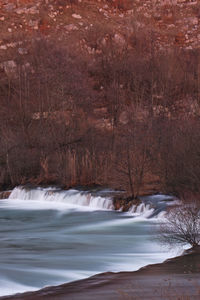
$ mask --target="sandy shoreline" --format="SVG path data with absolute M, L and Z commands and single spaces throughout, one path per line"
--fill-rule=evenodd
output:
M 104 299 L 108 300 L 121 299 L 138 299 L 146 300 L 144 299 L 154 300 L 159 299 L 166 300 L 170 299 L 179 300 L 200 300 L 200 247 L 198 247 L 192 251 L 188 251 L 183 255 L 166 261 L 160 264 L 150 265 L 134 272 L 104 273 L 93 276 L 87 279 L 81 280 L 58 286 L 45 288 L 35 292 L 29 292 L 12 296 L 8 296 L 0 297 L 0 299 L 13 299 L 28 300 L 43 299 L 62 300 L 66 299 L 83 300 L 99 300 Z

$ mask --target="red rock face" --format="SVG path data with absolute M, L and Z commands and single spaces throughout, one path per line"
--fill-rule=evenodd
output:
M 154 32 L 154 39 L 156 40 L 158 48 L 175 46 L 189 48 L 187 49 L 199 47 L 200 43 L 200 31 L 199 27 L 200 13 L 200 7 L 198 1 L 187 0 L 161 1 L 151 0 L 140 1 L 118 0 L 100 1 L 90 0 L 82 2 L 83 1 L 53 1 L 20 0 L 16 1 L 12 0 L 8 0 L 0 3 L 0 12 L 1 32 L 7 40 L 13 40 L 19 33 L 29 34 L 30 30 L 34 32 L 39 32 L 45 35 L 53 35 L 56 33 L 58 37 L 64 33 L 65 35 L 73 34 L 73 30 L 65 30 L 65 26 L 72 26 L 68 28 L 77 28 L 77 32 L 87 32 L 90 27 L 94 27 L 97 22 L 103 26 L 108 25 L 110 31 L 124 39 L 128 40 L 130 36 L 136 28 L 141 34 L 144 30 Z M 79 18 L 73 18 L 73 15 L 79 16 Z
M 73 92 L 80 86 L 81 75 L 77 73 L 75 79 L 70 80 L 71 70 L 67 69 L 69 76 L 62 77 L 61 72 L 56 71 L 56 66 L 52 61 L 58 61 L 59 69 L 62 69 L 63 56 L 59 57 L 59 51 L 55 52 L 53 57 L 47 67 L 46 74 L 53 73 L 57 74 L 48 86 L 49 91 L 55 91 L 50 100 L 54 102 L 54 98 L 59 103 L 52 108 L 44 107 L 40 112 L 40 105 L 32 111 L 31 125 L 35 126 L 42 120 L 47 120 L 57 128 L 61 125 L 66 126 L 77 127 L 76 135 L 84 135 L 86 139 L 89 129 L 94 131 L 91 140 L 98 134 L 112 139 L 112 133 L 118 124 L 126 133 L 133 115 L 137 122 L 141 122 L 149 118 L 149 109 L 139 104 L 137 108 L 131 108 L 134 97 L 136 97 L 146 91 L 145 97 L 149 99 L 149 91 L 148 84 L 152 85 L 150 105 L 152 105 L 152 116 L 157 117 L 161 116 L 171 119 L 184 119 L 189 116 L 199 115 L 198 104 L 193 92 L 190 96 L 179 88 L 182 83 L 181 70 L 177 70 L 176 75 L 172 69 L 178 58 L 174 56 L 173 62 L 165 63 L 160 59 L 158 64 L 164 68 L 158 72 L 163 74 L 163 88 L 156 88 L 160 81 L 159 75 L 152 83 L 151 71 L 146 67 L 156 53 L 172 53 L 174 48 L 179 55 L 178 49 L 192 50 L 200 47 L 200 7 L 198 1 L 165 1 L 147 0 L 139 1 L 111 0 L 105 1 L 86 0 L 82 1 L 64 0 L 55 1 L 51 0 L 5 0 L 0 2 L 0 26 L 1 30 L 0 43 L 0 72 L 12 80 L 18 75 L 28 70 L 31 75 L 35 74 L 34 81 L 37 76 L 37 71 L 33 66 L 41 52 L 40 45 L 34 54 L 33 41 L 46 41 L 63 48 L 61 52 L 72 47 L 73 51 L 72 55 L 77 62 L 74 68 L 79 69 L 79 59 L 83 57 L 85 65 L 84 69 L 90 69 L 91 65 L 96 61 L 96 57 L 101 55 L 106 57 L 105 66 L 97 66 L 101 72 L 106 72 L 101 76 L 90 74 L 87 79 L 88 86 L 84 83 L 83 89 L 93 93 L 88 97 L 84 96 L 84 101 Z M 71 179 L 63 179 L 74 185 L 81 177 L 81 183 L 91 183 L 94 177 L 92 172 L 84 172 L 77 167 L 82 163 L 84 167 L 93 170 L 99 167 L 99 177 L 95 175 L 98 182 L 108 183 L 108 175 L 103 173 L 104 156 L 99 154 L 97 161 L 92 166 L 89 154 L 81 153 L 81 149 L 88 146 L 90 141 L 84 141 L 82 148 L 77 146 L 77 154 L 73 152 L 69 154 L 63 153 L 59 156 L 60 161 L 65 160 L 68 154 L 71 175 Z M 107 85 L 112 68 L 102 71 L 112 58 L 117 69 L 124 50 L 135 57 L 134 68 L 128 73 L 133 73 L 139 64 L 139 84 L 133 80 L 133 84 L 137 84 L 136 95 L 128 93 L 127 77 L 123 78 L 123 84 L 116 82 Z M 39 99 L 47 100 L 48 96 L 42 86 Z M 62 90 L 63 81 L 69 81 L 73 88 L 66 87 L 69 91 Z M 44 59 L 49 56 L 50 49 L 46 47 L 43 53 Z M 40 73 L 41 77 L 37 82 L 37 90 L 45 79 Z M 190 65 L 192 59 L 185 54 L 185 64 Z M 190 81 L 194 83 L 195 72 L 186 72 L 185 74 L 192 73 Z M 146 90 L 142 88 L 143 84 L 143 77 L 148 82 Z M 23 81 L 25 92 L 30 93 L 26 81 Z M 174 82 L 178 82 L 168 95 L 169 87 Z M 48 164 L 53 164 L 54 158 L 51 154 Z M 110 57 L 107 52 L 113 50 L 114 56 Z M 80 98 L 75 105 L 73 97 Z M 115 56 L 117 52 L 119 56 L 119 63 Z M 39 60 L 38 67 L 42 65 L 43 61 Z M 61 143 L 57 141 L 59 145 L 65 146 L 65 142 Z M 30 149 L 31 155 L 37 150 Z M 196 90 L 191 82 L 191 90 Z M 75 138 L 75 142 L 79 143 L 79 138 Z M 164 75 L 169 73 L 169 79 Z M 38 100 L 30 98 L 33 102 Z M 96 140 L 92 146 L 96 146 Z M 172 75 L 177 77 L 171 79 Z M 73 138 L 73 127 L 71 132 Z M 60 88 L 56 89 L 57 84 Z M 74 80 L 76 84 L 74 89 Z
M 129 6 L 130 8 L 130 1 L 128 0 L 112 0 L 113 7 L 117 8 L 118 9 L 124 10 L 128 9 Z

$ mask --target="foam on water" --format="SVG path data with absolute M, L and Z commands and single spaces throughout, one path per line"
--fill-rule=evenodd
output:
M 93 196 L 88 192 L 81 192 L 77 190 L 72 189 L 65 191 L 57 189 L 52 188 L 48 188 L 42 189 L 43 188 L 28 189 L 21 187 L 16 187 L 12 192 L 8 199 L 13 199 L 23 201 L 35 201 L 34 206 L 36 210 L 38 201 L 40 209 L 43 208 L 61 209 L 66 208 L 73 209 L 82 209 L 80 208 L 91 210 L 109 210 L 113 209 L 113 203 L 111 198 L 98 196 Z M 25 203 L 25 208 L 27 209 L 29 208 L 34 209 L 31 204 L 30 208 L 29 202 L 28 207 Z
M 154 212 L 155 211 L 154 208 L 153 208 L 148 204 L 142 203 L 138 205 L 133 205 L 129 210 L 129 212 L 133 214 L 133 216 L 142 216 L 143 218 L 147 218 L 151 216 Z
M 47 188 L 41 188 L 27 189 L 23 187 L 17 187 L 10 193 L 9 199 L 12 199 L 12 206 L 16 208 L 28 210 L 46 209 L 50 209 L 62 211 L 73 210 L 89 211 L 102 210 L 113 210 L 114 208 L 113 202 L 111 197 L 96 196 L 88 192 L 79 191 L 74 189 L 66 190 L 66 191 L 51 187 Z M 155 218 L 155 208 L 151 207 L 153 206 L 144 202 L 138 205 L 134 205 L 129 209 L 128 213 L 132 216 L 141 220 L 143 219 L 147 219 L 153 216 L 153 214 Z M 156 218 L 163 218 L 165 213 L 163 211 L 156 214 Z M 158 200 L 162 199 L 162 195 L 155 195 L 154 197 L 158 199 Z M 5 200 L 5 206 L 11 205 Z M 164 199 L 170 198 L 169 196 L 165 196 Z

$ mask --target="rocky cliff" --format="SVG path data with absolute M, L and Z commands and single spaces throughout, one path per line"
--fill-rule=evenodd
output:
M 65 42 L 81 41 L 83 46 L 88 48 L 91 53 L 98 50 L 99 43 L 105 43 L 109 33 L 117 45 L 123 45 L 127 42 L 130 47 L 134 47 L 135 35 L 141 35 L 148 34 L 155 43 L 158 49 L 177 47 L 182 47 L 189 49 L 200 47 L 200 5 L 199 1 L 189 0 L 142 0 L 133 1 L 101 0 L 97 1 L 93 0 L 66 1 L 62 0 L 53 1 L 49 0 L 20 0 L 16 1 L 10 0 L 1 0 L 0 5 L 0 58 L 1 62 L 11 60 L 15 61 L 17 56 L 28 55 L 29 44 L 33 36 L 40 34 L 50 37 L 56 37 Z M 10 67 L 14 67 L 14 63 L 10 63 Z M 90 38 L 87 36 L 90 31 Z
M 0 4 L 0 117 L 1 121 L 0 158 L 1 173 L 0 183 L 3 188 L 29 182 L 61 183 L 67 186 L 94 184 L 107 184 L 119 188 L 131 190 L 131 194 L 136 196 L 140 193 L 156 192 L 162 189 L 160 183 L 164 178 L 166 186 L 171 186 L 170 192 L 175 190 L 174 186 L 194 185 L 195 189 L 199 186 L 198 151 L 198 119 L 200 115 L 200 65 L 199 61 L 200 31 L 199 27 L 200 13 L 200 1 L 150 1 L 112 0 L 108 1 L 58 0 L 2 0 Z M 191 162 L 187 145 L 191 145 L 190 136 L 195 136 Z M 166 152 L 167 146 L 172 152 Z

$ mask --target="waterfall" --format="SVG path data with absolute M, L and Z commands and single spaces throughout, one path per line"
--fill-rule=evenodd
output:
M 140 203 L 142 204 L 137 205 L 133 205 L 129 210 L 129 212 L 133 214 L 135 216 L 142 216 L 146 218 L 150 217 L 154 214 L 155 210 L 155 209 L 150 206 L 150 204 Z
M 63 190 L 59 188 L 53 187 L 44 188 L 40 187 L 33 188 L 29 188 L 21 186 L 14 188 L 9 197 L 9 199 L 22 201 L 21 206 L 35 209 L 40 208 L 49 209 L 64 210 L 68 209 L 89 210 L 114 210 L 114 208 L 112 196 L 108 196 L 102 192 L 100 195 L 91 191 L 83 191 L 75 189 Z M 154 217 L 159 218 L 163 218 L 167 207 L 173 205 L 178 205 L 177 200 L 172 200 L 169 196 L 163 195 L 154 195 L 150 196 L 146 196 L 147 200 L 142 199 L 142 203 L 138 205 L 134 205 L 129 209 L 128 213 L 134 217 L 140 217 L 148 219 Z
M 8 198 L 11 199 L 17 199 L 29 201 L 29 200 L 33 201 L 46 202 L 56 202 L 65 204 L 71 207 L 75 206 L 86 207 L 96 210 L 109 210 L 114 209 L 112 199 L 108 197 L 94 196 L 89 192 L 75 190 L 75 189 L 66 190 L 61 190 L 58 188 L 43 188 L 37 187 L 39 188 L 28 189 L 25 187 L 15 187 Z

